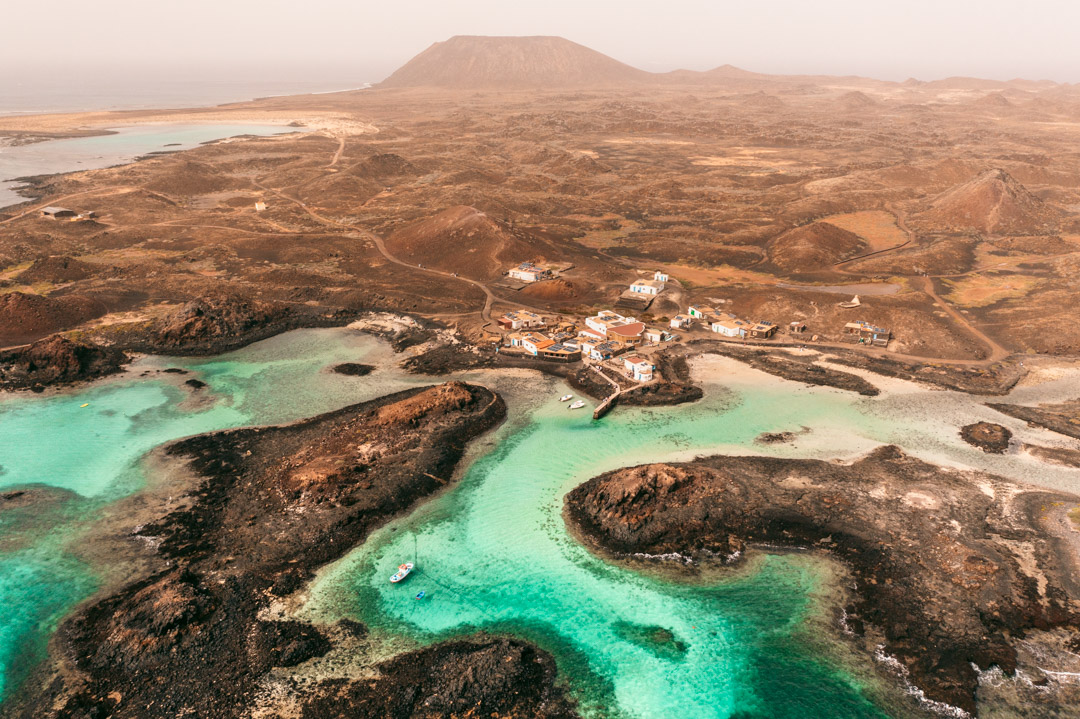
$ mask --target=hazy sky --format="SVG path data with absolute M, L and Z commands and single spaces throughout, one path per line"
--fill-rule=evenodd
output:
M 1080 0 L 911 0 L 887 3 L 880 0 L 380 0 L 53 0 L 47 2 L 14 0 L 4 3 L 4 38 L 0 46 L 0 74 L 30 76 L 68 73 L 91 80 L 102 72 L 160 71 L 162 77 L 305 77 L 314 72 L 347 82 L 377 81 L 431 43 L 456 34 L 561 35 L 644 69 L 659 71 L 680 68 L 705 69 L 727 63 L 762 72 L 856 74 L 900 80 L 913 76 L 924 80 L 962 74 L 1001 79 L 1019 77 L 1080 82 Z

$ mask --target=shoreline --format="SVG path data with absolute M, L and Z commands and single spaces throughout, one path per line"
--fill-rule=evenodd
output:
M 77 114 L 99 112 L 171 111 L 216 107 L 226 107 L 233 105 L 285 97 L 316 96 L 360 91 L 372 87 L 373 83 L 363 83 L 361 86 L 329 90 L 289 93 L 276 93 L 242 97 L 215 102 L 209 102 L 194 100 L 177 104 L 152 105 L 144 104 L 120 104 L 101 107 L 57 108 L 25 110 L 0 110 L 0 119 L 11 117 L 29 117 L 49 115 Z
M 215 549 L 216 541 L 237 542 L 246 534 L 256 536 L 258 529 L 250 529 L 227 541 L 233 532 L 220 523 L 232 503 L 246 504 L 250 486 L 215 480 L 235 462 L 258 483 L 272 481 L 268 475 L 279 475 L 281 463 L 272 457 L 281 450 L 278 443 L 351 441 L 354 423 L 369 424 L 374 432 L 395 432 L 393 422 L 406 421 L 417 411 L 422 418 L 420 426 L 404 428 L 394 443 L 419 441 L 426 449 L 405 463 L 419 462 L 427 471 L 409 472 L 407 467 L 393 468 L 393 459 L 385 468 L 392 478 L 377 472 L 379 485 L 400 481 L 419 482 L 427 489 L 419 494 L 423 497 L 441 484 L 427 479 L 457 464 L 460 452 L 444 451 L 446 444 L 464 444 L 501 421 L 503 406 L 498 394 L 474 385 L 451 382 L 441 385 L 413 388 L 289 424 L 225 430 L 178 440 L 153 450 L 146 460 L 165 471 L 147 492 L 137 492 L 110 509 L 111 518 L 94 528 L 106 543 L 117 542 L 131 553 L 133 562 L 144 569 L 134 581 L 130 578 L 93 595 L 67 616 L 50 642 L 50 660 L 6 703 L 5 712 L 29 711 L 64 700 L 77 706 L 104 705 L 116 711 L 122 700 L 128 713 L 134 708 L 127 700 L 140 691 L 157 692 L 138 680 L 140 658 L 158 646 L 170 647 L 171 624 L 145 626 L 134 624 L 149 591 L 156 602 L 204 605 L 203 596 L 210 602 L 190 615 L 183 609 L 181 625 L 203 625 L 206 611 L 223 615 L 204 630 L 219 634 L 240 620 L 263 632 L 286 632 L 263 651 L 290 652 L 289 637 L 306 642 L 298 660 L 265 658 L 256 663 L 267 670 L 274 666 L 289 666 L 326 651 L 325 638 L 315 629 L 307 630 L 298 622 L 266 622 L 240 608 L 262 606 L 261 587 L 269 580 L 271 592 L 285 597 L 303 580 L 301 575 L 363 541 L 366 534 L 408 508 L 403 506 L 392 512 L 378 511 L 355 524 L 332 518 L 361 511 L 365 503 L 324 506 L 318 501 L 293 498 L 289 503 L 307 504 L 303 534 L 330 532 L 329 541 L 311 543 L 288 536 L 278 541 L 279 546 L 264 546 L 233 566 L 231 554 L 244 554 L 226 546 Z M 186 674 L 183 661 L 174 668 L 185 690 L 169 689 L 169 700 L 159 695 L 157 703 L 179 706 L 186 700 L 219 700 L 217 693 Z M 110 638 L 91 638 L 98 624 L 110 624 L 122 606 L 130 613 L 126 630 L 145 633 L 145 644 L 136 657 L 111 630 L 100 627 Z M 103 642 L 113 642 L 124 659 L 97 666 L 84 649 L 94 651 Z M 339 493 L 387 492 L 391 487 L 370 489 L 370 482 L 354 486 L 343 485 Z M 304 564 L 287 561 L 291 541 L 301 556 L 311 555 Z M 138 526 L 131 533 L 119 534 L 120 527 L 129 528 L 134 521 L 127 510 L 137 507 Z M 113 698 L 103 687 L 123 683 L 122 699 Z M 221 590 L 211 578 L 222 572 L 233 579 Z M 233 446 L 238 442 L 259 451 L 254 460 Z M 291 470 L 292 481 L 307 482 L 304 466 Z M 261 562 L 268 562 L 276 579 L 262 576 Z M 260 670 L 239 668 L 242 677 L 259 676 Z M 463 392 L 469 395 L 467 408 L 456 408 Z M 409 507 L 417 502 L 394 496 L 388 508 L 404 500 Z M 231 601 L 208 599 L 222 593 L 234 595 Z M 204 531 L 225 532 L 216 540 L 205 536 Z M 183 486 L 180 499 L 174 501 L 173 486 Z M 445 406 L 452 414 L 442 418 L 437 407 Z M 150 553 L 130 543 L 140 538 Z M 206 577 L 192 584 L 190 572 Z M 128 670 L 133 672 L 131 684 L 122 678 Z M 300 520 L 285 517 L 273 521 L 289 523 Z M 317 485 L 302 491 L 319 494 Z M 171 506 L 160 501 L 166 492 Z M 161 604 L 156 611 L 173 611 Z M 333 544 L 334 533 L 344 541 Z M 205 649 L 213 653 L 216 641 Z M 250 631 L 238 629 L 240 638 Z M 391 421 L 385 430 L 377 427 Z M 220 443 L 224 453 L 214 449 Z
M 716 455 L 678 464 L 643 465 L 609 472 L 590 479 L 565 495 L 564 516 L 589 542 L 617 555 L 653 554 L 663 557 L 675 552 L 690 558 L 720 557 L 728 565 L 746 561 L 744 550 L 772 544 L 823 550 L 849 567 L 858 582 L 854 601 L 841 608 L 852 631 L 872 642 L 883 631 L 882 657 L 894 656 L 901 674 L 910 673 L 913 685 L 927 694 L 924 699 L 975 713 L 979 680 L 972 663 L 984 672 L 997 665 L 1011 675 L 1019 668 L 1017 649 L 1009 637 L 1060 627 L 1076 630 L 1080 618 L 1068 597 L 1076 581 L 1069 576 L 1078 564 L 1064 537 L 1048 532 L 1037 517 L 1039 504 L 1053 501 L 1076 502 L 1080 497 L 1020 486 L 983 472 L 955 473 L 911 457 L 894 447 L 883 447 L 854 462 Z M 1031 557 L 1018 559 L 1004 549 L 1014 540 L 1031 544 Z M 1044 603 L 1030 599 L 1028 585 L 1037 576 Z M 972 515 L 957 525 L 956 536 L 942 531 L 957 515 Z M 954 551 L 971 555 L 960 567 L 945 558 Z M 997 490 L 989 500 L 981 483 L 988 482 Z M 982 514 L 992 533 L 984 535 L 978 520 Z M 858 492 L 858 502 L 838 497 Z M 897 510 L 906 515 L 903 522 L 894 521 Z M 998 567 L 988 574 L 982 565 Z
M 68 113 L 52 113 L 40 115 L 0 116 L 0 137 L 16 135 L 54 135 L 43 139 L 55 139 L 102 134 L 104 129 L 155 124 L 277 124 L 302 123 L 302 129 L 309 131 L 325 131 L 343 134 L 365 134 L 377 131 L 374 125 L 356 119 L 348 113 L 333 110 L 320 112 L 307 109 L 262 108 L 255 100 L 233 106 L 221 106 L 163 109 L 104 111 L 98 110 Z

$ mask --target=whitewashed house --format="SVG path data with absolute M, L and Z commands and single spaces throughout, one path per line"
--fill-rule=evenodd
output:
M 643 333 L 644 341 L 652 343 L 658 343 L 663 342 L 670 338 L 670 334 L 662 329 L 656 328 L 648 328 Z
M 670 326 L 672 329 L 681 330 L 687 329 L 692 326 L 693 322 L 692 318 L 687 315 L 679 314 L 670 320 Z
M 654 296 L 662 292 L 665 286 L 664 283 L 653 280 L 649 280 L 639 279 L 630 285 L 630 291 L 639 294 L 650 295 Z
M 595 316 L 585 319 L 585 324 L 594 331 L 606 337 L 609 331 L 612 327 L 629 324 L 636 322 L 635 318 L 622 316 L 617 313 L 607 310 L 603 310 Z
M 551 277 L 552 273 L 549 269 L 538 266 L 530 262 L 523 262 L 519 266 L 508 271 L 508 277 L 529 283 L 538 281 Z
M 636 381 L 643 382 L 649 382 L 653 380 L 654 365 L 646 359 L 636 355 L 631 355 L 624 358 L 623 362 L 627 375 Z
M 696 305 L 691 305 L 688 309 L 688 313 L 691 318 L 702 320 L 709 320 L 718 313 L 712 306 Z
M 727 337 L 740 338 L 745 337 L 751 325 L 749 323 L 734 317 L 725 317 L 712 323 L 711 327 L 712 331 Z

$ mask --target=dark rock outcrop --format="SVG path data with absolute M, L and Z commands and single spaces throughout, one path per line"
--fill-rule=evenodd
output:
M 372 365 L 357 363 L 341 363 L 332 367 L 332 371 L 338 374 L 350 376 L 365 376 L 371 373 L 376 368 Z
M 696 401 L 703 397 L 703 390 L 696 385 L 661 381 L 656 381 L 641 386 L 620 395 L 619 403 L 628 406 L 664 406 L 681 404 Z
M 211 355 L 233 350 L 293 329 L 313 327 L 339 326 L 353 319 L 356 313 L 343 310 L 331 311 L 314 306 L 286 304 L 226 295 L 189 302 L 166 316 L 138 329 L 127 330 L 117 341 L 124 346 L 133 350 L 154 353 L 181 355 Z
M 1030 425 L 1044 428 L 1071 437 L 1080 439 L 1080 400 L 1069 400 L 1064 402 L 1053 404 L 1045 404 L 1033 407 L 1029 406 L 1005 404 L 988 404 L 988 406 L 1002 413 L 1025 421 Z
M 974 712 L 978 669 L 996 665 L 1009 674 L 1017 668 L 1017 638 L 1031 630 L 1061 627 L 1080 632 L 1080 586 L 1074 554 L 1065 537 L 1040 523 L 1041 512 L 1056 501 L 1075 506 L 1080 497 L 1023 487 L 983 473 L 945 470 L 904 455 L 897 447 L 885 447 L 851 464 L 753 457 L 715 457 L 688 464 L 645 465 L 604 474 L 574 489 L 566 498 L 565 516 L 587 542 L 612 553 L 661 555 L 674 552 L 700 560 L 740 561 L 744 548 L 755 543 L 825 550 L 848 564 L 858 591 L 846 610 L 848 625 L 859 634 L 871 626 L 883 635 L 885 650 L 904 664 L 912 680 L 929 698 Z
M 54 335 L 25 347 L 0 353 L 0 389 L 7 390 L 32 389 L 38 391 L 47 386 L 66 384 L 96 379 L 119 371 L 129 358 L 120 350 L 112 347 L 103 347 L 92 343 L 72 340 L 60 335 Z
M 568 719 L 576 715 L 560 691 L 554 687 L 555 665 L 550 656 L 522 642 L 506 638 L 487 641 L 457 641 L 409 653 L 378 665 L 379 677 L 373 680 L 356 681 L 332 680 L 319 685 L 302 709 L 302 719 L 328 719 L 346 716 L 379 719 L 386 717 L 536 717 Z
M 711 340 L 697 340 L 690 344 L 700 351 L 727 356 L 745 363 L 754 368 L 791 381 L 804 382 L 811 385 L 827 386 L 850 391 L 866 396 L 876 396 L 881 392 L 868 381 L 857 375 L 814 364 L 814 357 L 783 354 Z
M 1001 425 L 987 422 L 979 422 L 962 427 L 960 431 L 961 437 L 970 444 L 988 453 L 1001 454 L 1008 450 L 1012 434 L 1007 428 Z

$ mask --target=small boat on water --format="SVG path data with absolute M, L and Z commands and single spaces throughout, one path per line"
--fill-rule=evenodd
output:
M 573 396 L 572 394 L 567 394 L 563 396 L 562 396 L 559 401 L 561 402 L 565 402 L 570 400 L 574 397 Z
M 414 568 L 414 565 L 411 561 L 403 564 L 399 565 L 398 570 L 391 576 L 390 581 L 392 583 L 396 583 L 400 582 L 408 576 Z
M 579 400 L 569 405 L 569 409 L 573 410 L 574 409 L 579 409 L 585 406 L 584 401 Z
M 80 404 L 80 408 L 84 408 L 90 405 L 88 404 L 90 403 L 85 403 L 81 405 Z
M 424 591 L 420 591 L 415 597 L 416 600 L 421 600 L 426 596 L 426 592 Z

